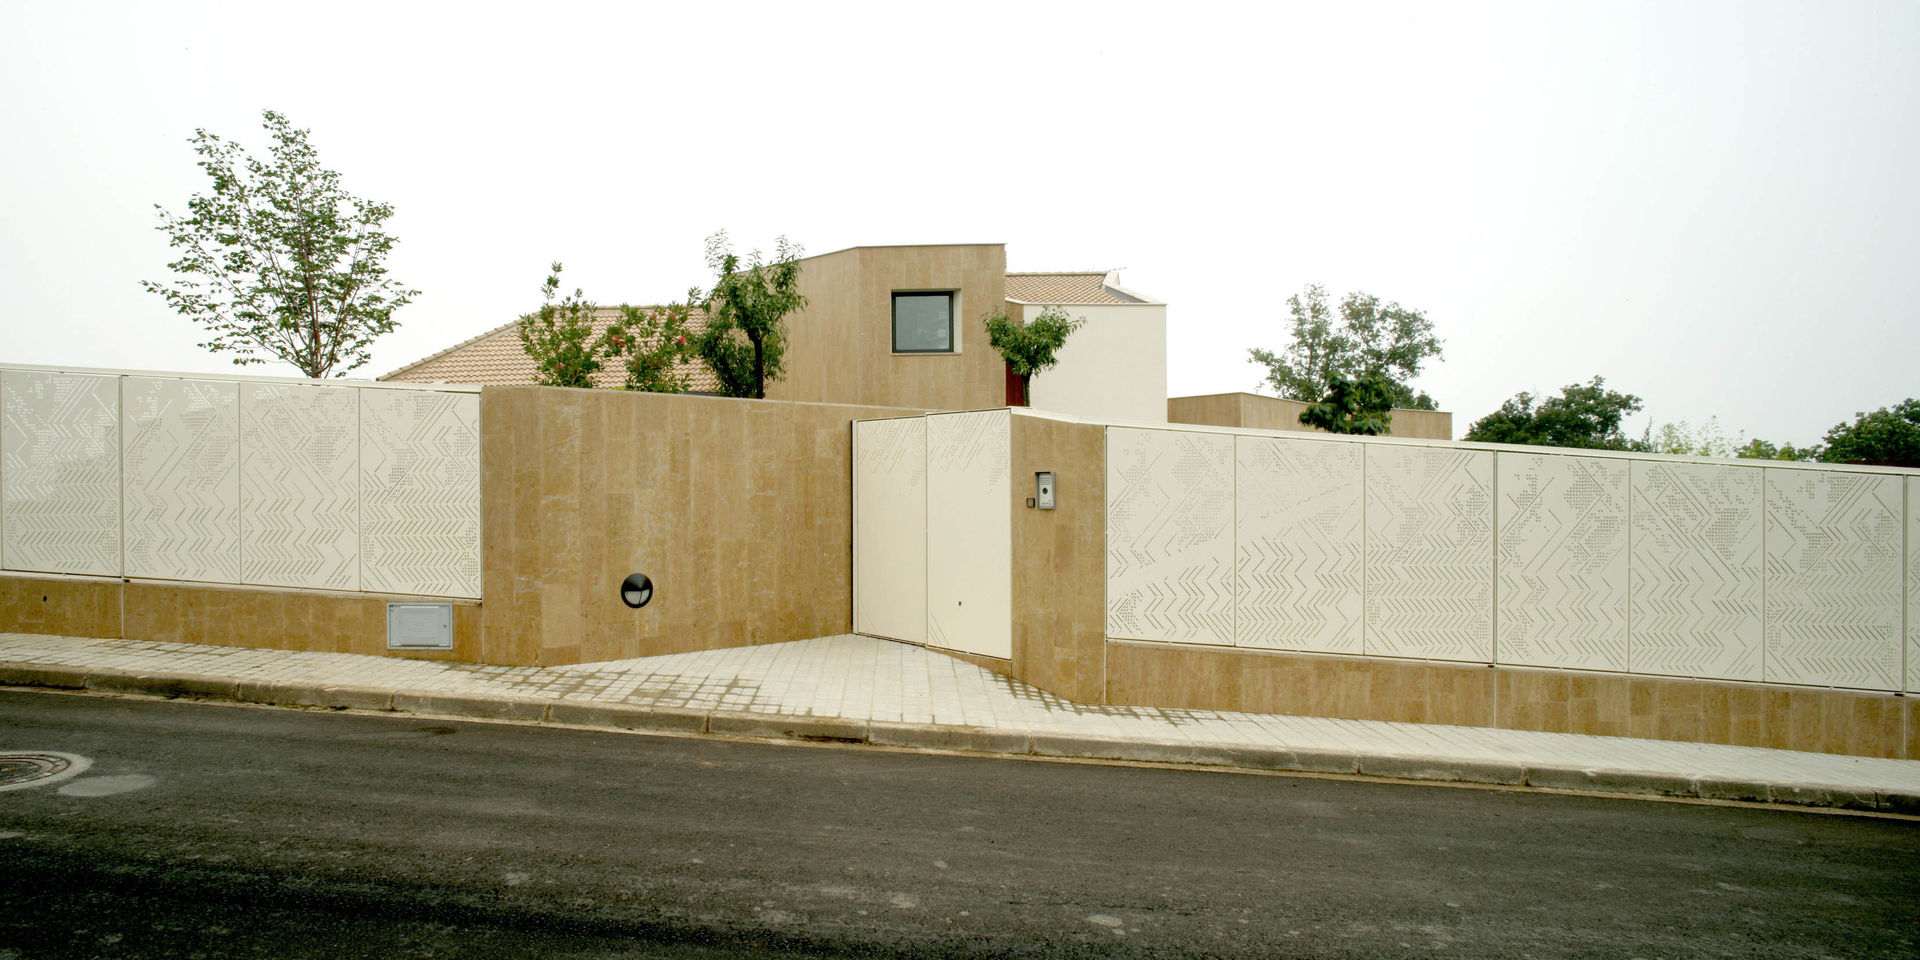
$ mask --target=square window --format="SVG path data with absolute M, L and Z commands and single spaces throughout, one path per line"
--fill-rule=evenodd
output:
M 933 352 L 954 353 L 953 326 L 953 292 L 932 293 L 894 293 L 892 300 L 892 333 L 893 351 L 898 353 Z

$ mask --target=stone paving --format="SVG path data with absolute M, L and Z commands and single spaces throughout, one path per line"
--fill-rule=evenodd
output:
M 774 644 L 558 667 L 513 667 L 357 655 L 0 633 L 0 664 L 223 678 L 232 680 L 378 688 L 413 694 L 500 700 L 600 704 L 651 709 L 928 725 L 1091 740 L 1292 750 L 1403 759 L 1436 764 L 1517 764 L 1695 780 L 1703 778 L 1837 786 L 1867 793 L 1920 795 L 1920 761 L 1890 760 L 1745 747 L 1439 725 L 1348 720 L 1200 710 L 1099 706 L 1069 701 L 962 661 L 912 645 L 849 634 Z

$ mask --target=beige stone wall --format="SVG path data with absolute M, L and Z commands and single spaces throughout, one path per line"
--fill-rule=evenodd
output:
M 801 263 L 799 288 L 810 300 L 808 308 L 787 318 L 789 342 L 785 378 L 768 386 L 768 399 L 876 405 L 933 410 L 980 409 L 1005 406 L 1005 363 L 987 343 L 981 315 L 1004 304 L 1005 253 L 1003 244 L 855 248 L 808 258 Z M 954 318 L 959 351 L 952 354 L 893 354 L 892 349 L 892 292 L 959 290 Z
M 1010 460 L 1012 496 L 1013 668 L 1028 682 L 1069 699 L 1096 703 L 1105 697 L 1106 480 L 1104 427 L 1028 416 L 1012 417 Z M 1056 509 L 1047 511 L 1026 507 L 1026 499 L 1033 495 L 1033 475 L 1041 470 L 1055 473 Z
M 785 641 L 851 630 L 851 421 L 906 412 L 885 408 L 515 386 L 488 387 L 482 392 L 482 548 L 485 662 L 546 665 L 606 660 Z M 645 572 L 657 589 L 649 606 L 631 611 L 617 597 L 620 582 L 632 572 Z
M 472 661 L 480 659 L 480 604 L 454 600 L 454 648 L 450 651 L 386 650 L 386 604 L 401 597 L 229 586 L 53 578 L 0 574 L 0 631 L 293 650 Z
M 1245 393 L 1223 394 L 1170 398 L 1168 402 L 1168 422 L 1286 431 L 1323 432 L 1300 423 L 1298 418 L 1308 405 L 1302 402 Z M 1452 440 L 1451 412 L 1394 409 L 1388 435 L 1406 438 Z
M 1243 711 L 1352 719 L 1432 723 L 1727 744 L 1916 760 L 1914 700 L 1889 694 L 1499 667 L 1108 641 L 1106 701 L 1115 704 Z

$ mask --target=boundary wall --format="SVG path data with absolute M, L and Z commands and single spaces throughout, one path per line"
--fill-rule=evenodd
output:
M 528 665 L 565 664 L 782 641 L 851 629 L 850 422 L 899 412 L 891 408 L 552 388 L 333 382 L 9 366 L 0 371 L 5 452 L 0 479 L 0 630 Z M 399 599 L 453 602 L 452 651 L 387 650 L 386 604 Z M 637 611 L 622 604 L 617 587 L 630 572 L 647 572 L 657 585 L 653 601 Z
M 1920 494 L 1920 473 L 1886 468 L 1823 467 L 1242 430 L 1097 424 L 1013 410 L 1007 425 L 1011 605 L 1006 652 L 958 649 L 970 659 L 1074 699 L 1108 703 L 1221 709 L 1663 738 L 1895 757 L 1915 757 L 1914 689 L 1920 685 L 1919 524 L 1908 504 Z M 1026 509 L 1035 470 L 1056 472 L 1058 510 Z M 856 630 L 890 636 L 869 617 L 873 576 L 856 575 Z M 856 481 L 856 524 L 869 489 Z

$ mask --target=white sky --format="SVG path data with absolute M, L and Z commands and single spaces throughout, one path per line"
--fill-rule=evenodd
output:
M 531 310 L 549 261 L 598 302 L 658 302 L 710 281 L 701 264 L 702 238 L 725 227 L 743 248 L 766 247 L 782 232 L 816 254 L 867 243 L 1006 242 L 1010 270 L 1121 268 L 1126 286 L 1169 302 L 1169 388 L 1176 395 L 1253 388 L 1247 348 L 1285 346 L 1285 298 L 1312 281 L 1425 309 L 1446 342 L 1447 359 L 1418 382 L 1456 415 L 1456 435 L 1517 391 L 1549 392 L 1595 374 L 1647 400 L 1648 415 L 1804 444 L 1836 422 L 1920 391 L 1920 3 L 1404 4 L 667 4 L 90 4 L 0 1 L 0 361 L 171 370 L 233 370 L 195 347 L 205 335 L 137 284 L 169 275 L 152 204 L 178 209 L 206 184 L 186 141 L 199 126 L 265 153 L 259 110 L 286 112 L 354 194 L 395 204 L 393 275 L 424 292 L 356 376 L 383 373 Z

